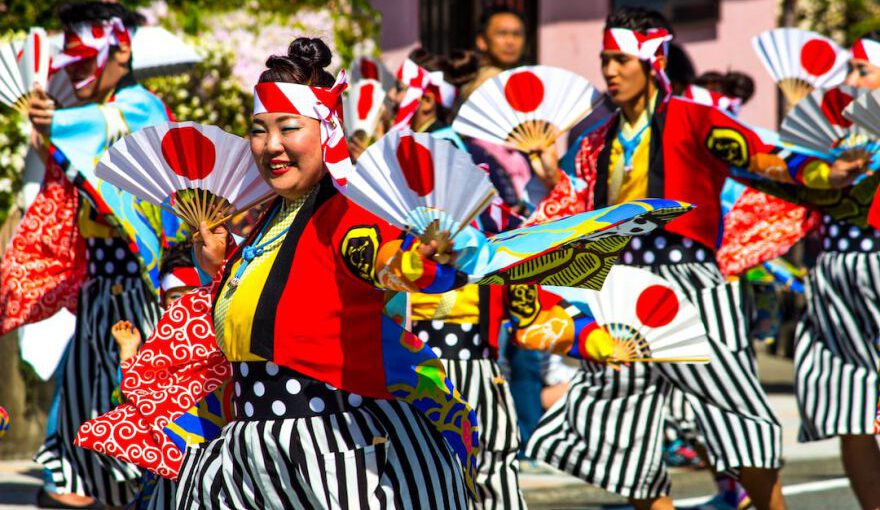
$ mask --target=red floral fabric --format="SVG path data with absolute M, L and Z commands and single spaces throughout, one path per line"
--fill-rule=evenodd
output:
M 204 398 L 231 378 L 232 372 L 231 366 L 216 345 L 211 312 L 212 301 L 209 288 L 203 287 L 183 296 L 168 309 L 158 323 L 153 333 L 135 357 L 123 364 L 122 390 L 128 401 L 108 413 L 86 422 L 80 427 L 76 440 L 77 445 L 132 463 L 167 478 L 176 479 L 181 465 L 183 453 L 163 430 L 171 422 L 177 419 Z
M 791 247 L 808 233 L 816 224 L 817 218 L 806 209 L 747 187 L 725 218 L 721 246 L 715 255 L 721 270 L 726 276 L 740 274 L 752 267 L 787 253 Z
M 42 188 L 33 203 L 25 214 L 0 262 L 0 336 L 21 326 L 47 319 L 64 307 L 75 313 L 79 289 L 85 277 L 86 269 L 86 250 L 85 243 L 76 226 L 78 207 L 78 192 L 56 164 L 48 164 Z

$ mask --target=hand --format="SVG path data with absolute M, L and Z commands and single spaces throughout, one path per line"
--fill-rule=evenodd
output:
M 202 221 L 199 226 L 199 231 L 193 235 L 193 239 L 195 258 L 201 269 L 213 277 L 221 268 L 226 256 L 226 249 L 228 234 L 227 229 L 221 224 L 209 230 L 207 222 Z
M 836 159 L 830 168 L 829 177 L 829 185 L 833 188 L 843 188 L 851 185 L 858 176 L 864 172 L 864 159 L 858 159 L 851 161 L 847 161 L 843 159 Z
M 366 149 L 369 144 L 368 138 L 366 134 L 363 130 L 356 130 L 348 140 L 348 148 L 352 162 L 356 162 L 357 160 Z
M 29 118 L 35 130 L 45 136 L 49 136 L 55 108 L 55 103 L 38 84 L 34 90 L 29 104 L 28 113 Z
M 532 168 L 535 174 L 545 185 L 549 189 L 555 187 L 559 180 L 558 152 L 554 143 L 548 147 L 544 149 L 530 153 L 529 157 Z
M 118 347 L 119 351 L 120 362 L 124 362 L 132 358 L 137 354 L 141 341 L 141 336 L 139 330 L 132 325 L 129 321 L 120 321 L 112 326 L 111 333 Z
M 456 255 L 453 251 L 448 251 L 452 245 L 451 241 L 445 248 L 438 240 L 434 239 L 426 243 L 421 243 L 417 248 L 419 255 L 425 259 L 429 259 L 444 265 L 454 263 Z M 448 239 L 449 235 L 449 231 L 442 231 L 439 236 L 443 239 Z
M 33 149 L 39 158 L 45 165 L 48 160 L 50 156 L 48 148 L 44 142 L 44 138 L 42 134 L 35 130 L 31 130 L 30 145 Z

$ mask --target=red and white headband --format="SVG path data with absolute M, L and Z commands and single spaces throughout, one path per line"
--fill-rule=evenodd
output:
M 198 287 L 202 285 L 197 270 L 193 267 L 177 267 L 163 277 L 160 283 L 160 290 L 163 293 L 175 288 L 186 287 Z
M 671 95 L 671 84 L 663 68 L 660 64 L 657 57 L 667 55 L 668 43 L 673 37 L 667 30 L 660 28 L 651 29 L 645 33 L 623 28 L 611 28 L 604 31 L 602 51 L 618 51 L 635 57 L 650 64 L 664 90 L 664 104 Z
M 880 66 L 880 42 L 872 39 L 862 38 L 855 42 L 851 50 L 852 58 L 857 59 L 864 60 L 875 66 Z
M 254 115 L 265 113 L 289 113 L 319 120 L 321 124 L 321 139 L 324 162 L 337 185 L 344 186 L 347 182 L 347 178 L 355 169 L 350 159 L 342 121 L 342 93 L 347 87 L 347 79 L 344 70 L 339 73 L 332 88 L 323 88 L 283 82 L 265 82 L 257 84 L 254 91 Z
M 94 74 L 86 79 L 74 84 L 75 89 L 81 89 L 98 78 L 103 70 L 109 56 L 110 48 L 122 44 L 131 45 L 131 34 L 120 18 L 114 17 L 109 20 L 92 23 L 81 23 L 64 33 L 64 50 L 53 58 L 51 69 L 55 72 L 71 64 L 90 58 L 96 58 L 97 68 Z
M 737 116 L 742 106 L 742 101 L 740 98 L 732 97 L 695 85 L 689 85 L 684 91 L 682 96 L 695 102 L 700 104 L 709 105 L 729 112 Z
M 419 102 L 425 93 L 431 93 L 441 105 L 448 109 L 452 107 L 456 96 L 456 88 L 444 80 L 442 71 L 430 72 L 419 66 L 410 59 L 406 59 L 401 65 L 397 72 L 397 80 L 404 84 L 407 88 L 398 110 L 394 123 L 391 130 L 400 130 L 410 128 L 411 120 L 418 108 Z

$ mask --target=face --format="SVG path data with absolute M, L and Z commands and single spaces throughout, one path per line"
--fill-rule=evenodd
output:
M 192 287 L 186 286 L 184 287 L 176 287 L 168 290 L 164 293 L 164 297 L 163 304 L 166 309 L 171 307 L 171 305 L 185 294 L 197 287 Z
M 306 193 L 318 183 L 326 171 L 323 160 L 319 122 L 315 119 L 286 113 L 264 113 L 254 116 L 250 139 L 251 149 L 262 177 L 276 193 L 289 200 L 295 199 Z
M 646 74 L 643 64 L 637 57 L 617 51 L 602 51 L 601 56 L 601 70 L 607 87 L 607 91 L 613 102 L 618 106 L 637 100 L 645 95 L 646 91 L 650 94 L 652 90 L 652 81 L 649 74 Z
M 507 13 L 493 15 L 489 21 L 484 34 L 478 35 L 477 40 L 478 49 L 487 55 L 493 64 L 504 69 L 518 66 L 522 59 L 525 47 L 525 28 L 522 22 L 517 16 Z
M 124 46 L 119 48 L 112 50 L 103 69 L 98 77 L 85 86 L 74 91 L 76 98 L 81 102 L 96 102 L 103 101 L 108 95 L 114 91 L 119 82 L 129 71 L 128 66 L 131 56 L 130 47 Z M 97 57 L 91 57 L 68 65 L 65 69 L 71 82 L 75 84 L 92 77 L 98 70 Z
M 880 66 L 876 66 L 865 60 L 857 59 L 852 59 L 849 63 L 849 72 L 846 79 L 846 84 L 852 86 L 868 89 L 880 89 Z

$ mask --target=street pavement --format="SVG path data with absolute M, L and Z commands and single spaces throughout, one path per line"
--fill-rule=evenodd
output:
M 759 364 L 762 383 L 768 391 L 771 405 L 783 425 L 783 446 L 785 464 L 782 471 L 782 479 L 789 508 L 794 510 L 833 509 L 846 510 L 859 508 L 844 476 L 836 439 L 800 445 L 796 440 L 799 420 L 792 387 L 792 366 L 789 360 L 759 354 Z M 520 480 L 530 509 L 621 509 L 628 508 L 624 499 L 542 465 L 537 468 L 525 467 Z M 11 509 L 19 510 L 36 508 L 32 504 L 41 482 L 38 466 L 28 461 L 0 462 L 0 510 Z M 673 469 L 671 473 L 673 497 L 678 508 L 692 507 L 708 499 L 714 493 L 714 485 L 708 471 Z

